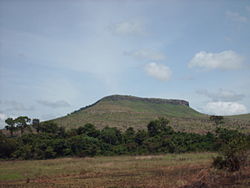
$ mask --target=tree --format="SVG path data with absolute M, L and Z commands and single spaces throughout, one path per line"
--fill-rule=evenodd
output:
M 0 158 L 10 158 L 12 154 L 16 149 L 18 144 L 15 138 L 7 138 L 5 135 L 0 132 Z
M 211 115 L 209 119 L 215 123 L 217 127 L 219 124 L 223 124 L 224 123 L 223 119 L 224 121 L 224 117 L 223 116 L 219 116 L 213 115 L 212 116 Z
M 55 134 L 58 132 L 59 128 L 56 123 L 55 123 L 51 121 L 45 121 L 47 122 L 42 122 L 39 127 L 40 127 L 40 132 L 46 133 L 50 133 Z
M 23 134 L 25 129 L 30 126 L 29 125 L 28 123 L 32 120 L 26 116 L 20 116 L 13 121 L 16 123 L 18 129 L 19 128 L 21 131 L 21 136 Z
M 94 156 L 99 152 L 100 148 L 99 140 L 96 138 L 91 137 L 84 135 L 77 135 L 79 136 L 75 136 L 69 139 L 69 144 L 73 153 L 81 157 L 90 156 Z
M 13 132 L 17 130 L 17 127 L 15 125 L 15 120 L 14 122 L 13 118 L 9 118 L 5 120 L 5 124 L 6 122 L 7 126 L 5 126 L 6 129 L 10 131 L 11 137 L 13 137 Z
M 232 172 L 240 170 L 240 169 L 246 162 L 249 154 L 248 151 L 249 147 L 249 143 L 247 142 L 247 138 L 242 135 L 243 136 L 238 136 L 227 142 L 227 144 L 224 144 L 220 150 L 220 155 L 213 159 L 213 166 L 216 168 L 221 169 L 225 169 Z
M 101 139 L 105 142 L 112 145 L 117 145 L 121 143 L 122 142 L 122 138 L 121 133 L 117 128 L 104 127 L 106 128 L 102 129 L 100 136 Z
M 133 128 L 131 127 L 130 127 L 127 129 L 126 130 L 123 135 L 124 137 L 125 144 L 126 143 L 134 142 L 135 136 L 135 132 Z
M 135 141 L 138 145 L 142 145 L 143 142 L 147 137 L 148 136 L 146 131 L 144 130 L 138 130 L 138 131 L 135 136 Z
M 97 137 L 101 134 L 100 133 L 95 127 L 93 124 L 88 123 L 86 124 L 85 125 L 80 127 L 76 129 L 76 131 L 78 135 L 83 134 L 87 135 L 91 137 Z
M 32 125 L 36 130 L 38 134 L 40 131 L 40 120 L 38 119 L 33 119 L 32 121 Z
M 167 127 L 167 125 L 169 122 L 170 121 L 164 118 L 157 118 L 159 119 L 150 122 L 147 127 L 148 129 L 149 136 L 152 137 L 161 133 L 168 133 L 172 132 L 170 127 Z

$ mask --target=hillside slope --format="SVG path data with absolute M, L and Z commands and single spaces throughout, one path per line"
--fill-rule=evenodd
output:
M 174 127 L 175 129 L 180 131 L 195 132 L 203 133 L 213 129 L 214 127 L 213 123 L 209 121 L 209 119 L 207 115 L 200 113 L 189 107 L 189 103 L 187 101 L 181 100 L 157 99 L 153 98 L 142 98 L 130 96 L 118 95 L 113 95 L 105 97 L 93 104 L 89 106 L 80 109 L 66 116 L 53 120 L 55 122 L 59 125 L 68 128 L 75 128 L 83 125 L 87 123 L 92 123 L 98 128 L 104 128 L 105 126 L 116 127 L 123 130 L 131 126 L 137 129 L 145 128 L 150 120 L 160 117 L 167 117 L 170 121 L 170 125 Z M 231 120 L 226 120 L 229 122 Z

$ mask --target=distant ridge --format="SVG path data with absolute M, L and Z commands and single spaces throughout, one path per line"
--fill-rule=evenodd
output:
M 122 100 L 137 101 L 145 102 L 149 103 L 160 104 L 166 104 L 183 105 L 189 107 L 189 102 L 184 100 L 174 99 L 170 99 L 152 98 L 145 98 L 128 95 L 111 95 L 109 96 L 103 97 L 103 98 L 92 104 L 81 108 L 80 109 L 73 112 L 70 114 L 75 113 L 84 110 L 85 110 L 97 104 L 102 101 L 118 101 Z
M 113 95 L 104 97 L 92 104 L 79 109 L 65 116 L 52 120 L 60 126 L 67 128 L 76 128 L 84 125 L 88 123 L 94 124 L 99 130 L 107 126 L 112 127 L 116 127 L 122 130 L 132 127 L 136 129 L 145 129 L 150 121 L 159 117 L 164 117 L 170 120 L 170 124 L 176 131 L 182 131 L 202 133 L 206 133 L 208 131 L 213 131 L 215 128 L 213 122 L 209 121 L 209 116 L 201 113 L 191 108 L 188 101 L 175 99 L 145 98 L 126 95 Z M 225 123 L 220 127 L 237 128 L 244 132 L 250 132 L 250 118 L 249 114 L 236 116 L 225 117 Z
M 169 99 L 153 98 L 144 98 L 132 96 L 126 95 L 110 95 L 112 96 L 108 96 L 101 99 L 102 100 L 110 100 L 114 101 L 123 100 L 140 101 L 152 103 L 159 104 L 171 104 L 180 105 L 184 105 L 189 107 L 189 102 L 184 100 L 174 99 Z

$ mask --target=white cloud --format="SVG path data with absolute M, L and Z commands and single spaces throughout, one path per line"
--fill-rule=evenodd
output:
M 246 107 L 242 104 L 235 102 L 225 102 L 219 101 L 217 102 L 210 102 L 206 105 L 204 109 L 206 113 L 210 114 L 221 115 L 229 115 L 242 114 L 247 113 L 247 111 Z
M 0 129 L 5 127 L 5 120 L 9 117 L 5 114 L 0 112 Z
M 195 91 L 199 94 L 207 97 L 213 100 L 214 101 L 237 101 L 242 100 L 245 96 L 242 94 L 235 93 L 234 91 L 227 90 L 223 89 L 219 89 L 219 91 L 215 92 L 209 92 L 209 91 L 205 89 L 206 90 L 201 90 Z
M 188 65 L 190 67 L 197 67 L 208 70 L 215 69 L 228 70 L 232 70 L 241 68 L 243 63 L 243 57 L 231 50 L 227 50 L 229 51 L 223 51 L 219 53 L 210 53 L 203 51 L 200 52 L 196 54 L 195 55 L 191 60 Z
M 118 23 L 111 26 L 110 27 L 110 31 L 111 29 L 112 33 L 119 35 L 145 35 L 146 33 L 144 27 L 144 26 L 141 22 L 137 21 L 125 21 Z
M 67 101 L 61 100 L 55 101 L 41 100 L 36 101 L 40 104 L 41 104 L 48 107 L 55 108 L 59 108 L 70 107 L 70 105 Z
M 153 62 L 151 63 L 150 63 L 145 66 L 145 70 L 147 73 L 149 75 L 157 79 L 162 81 L 166 81 L 170 79 L 172 73 L 169 67 L 166 66 L 162 64 L 158 64 Z
M 6 114 L 2 113 L 0 113 L 0 120 L 6 120 L 8 118 Z
M 237 22 L 246 23 L 248 20 L 248 18 L 239 14 L 240 13 L 236 12 L 227 11 L 226 14 L 226 16 L 232 20 L 233 21 Z
M 130 52 L 125 52 L 125 55 L 134 56 L 132 57 L 143 59 L 154 61 L 161 61 L 166 59 L 166 56 L 161 52 L 156 51 L 149 49 L 141 49 L 136 51 Z

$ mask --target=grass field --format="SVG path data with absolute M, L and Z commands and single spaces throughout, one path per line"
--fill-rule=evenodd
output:
M 152 156 L 129 156 L 107 157 L 81 158 L 67 158 L 48 160 L 13 161 L 0 161 L 0 187 L 111 187 L 153 187 L 157 188 L 170 187 L 181 187 L 198 181 L 209 173 L 212 159 L 215 154 L 213 153 L 191 153 L 189 154 L 172 154 Z M 250 183 L 250 173 L 242 179 L 238 178 L 237 183 L 241 187 L 247 187 Z

